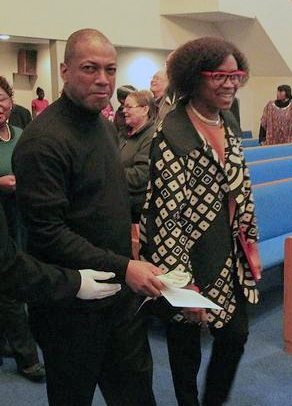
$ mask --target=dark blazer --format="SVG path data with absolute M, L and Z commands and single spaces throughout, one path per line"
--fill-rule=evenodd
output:
M 24 302 L 29 302 L 44 301 L 75 297 L 80 287 L 80 276 L 79 272 L 55 266 L 48 265 L 37 260 L 33 257 L 17 249 L 14 243 L 8 234 L 8 227 L 2 206 L 0 203 L 0 292 Z

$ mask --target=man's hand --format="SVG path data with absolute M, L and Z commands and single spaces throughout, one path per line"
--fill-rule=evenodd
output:
M 150 263 L 142 261 L 130 260 L 127 268 L 126 275 L 126 282 L 129 287 L 136 293 L 140 293 L 148 296 L 155 297 L 159 297 L 164 286 L 163 284 L 156 276 L 164 273 L 160 268 L 156 267 Z
M 121 285 L 119 284 L 100 283 L 95 281 L 102 281 L 110 279 L 116 276 L 111 272 L 107 272 L 97 271 L 90 269 L 83 269 L 79 271 L 81 278 L 81 285 L 76 297 L 87 300 L 102 299 L 114 295 L 121 290 Z

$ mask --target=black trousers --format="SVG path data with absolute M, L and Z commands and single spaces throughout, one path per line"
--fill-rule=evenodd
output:
M 220 329 L 211 328 L 210 330 L 214 339 L 212 349 L 211 358 L 208 365 L 203 398 L 203 406 L 221 406 L 227 400 L 237 369 L 240 360 L 244 351 L 244 346 L 247 340 L 248 334 L 248 319 L 246 309 L 246 301 L 241 292 L 237 291 L 237 308 L 235 314 L 230 322 Z M 200 326 L 196 324 L 190 324 L 171 322 L 167 326 L 167 340 L 170 363 L 176 396 L 179 406 L 199 406 L 197 382 L 197 376 L 200 366 L 201 359 Z
M 0 295 L 0 356 L 1 354 L 1 346 L 4 346 L 7 340 L 11 348 L 18 368 L 21 369 L 30 366 L 39 361 L 38 357 L 36 344 L 34 340 L 29 326 L 28 319 L 24 304 L 13 299 L 8 298 L 4 295 Z
M 152 388 L 152 360 L 147 335 L 146 325 L 143 318 L 134 316 L 133 310 L 133 301 L 132 296 L 120 300 L 116 300 L 114 305 L 108 306 L 88 312 L 86 308 L 80 309 L 60 308 L 58 312 L 54 310 L 38 311 L 32 311 L 31 320 L 33 332 L 43 352 L 47 378 L 47 391 L 50 406 L 87 406 L 91 405 L 95 389 L 98 384 L 108 406 L 156 406 Z

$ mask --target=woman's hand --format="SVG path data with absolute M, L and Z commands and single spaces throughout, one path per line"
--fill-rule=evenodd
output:
M 189 321 L 197 324 L 201 324 L 206 325 L 208 320 L 208 318 L 206 310 L 202 308 L 183 308 L 182 311 L 183 316 Z M 186 287 L 186 289 L 193 290 L 197 292 L 201 291 L 200 290 L 193 282 Z
M 16 179 L 14 175 L 5 175 L 0 177 L 0 190 L 5 191 L 11 191 L 11 192 L 16 190 Z
M 200 308 L 183 308 L 182 313 L 185 318 L 189 321 L 197 324 L 201 324 L 206 325 L 208 320 L 206 309 Z

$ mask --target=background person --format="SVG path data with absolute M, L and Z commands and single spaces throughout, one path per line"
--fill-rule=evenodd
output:
M 156 114 L 158 113 L 163 97 L 168 86 L 168 79 L 167 75 L 166 70 L 160 70 L 155 73 L 151 79 L 150 84 L 150 89 L 153 94 L 155 100 L 156 110 Z
M 158 297 L 163 286 L 156 276 L 163 271 L 148 263 L 130 260 L 131 250 L 130 232 L 131 226 L 127 185 L 119 154 L 118 136 L 113 125 L 98 114 L 109 102 L 114 90 L 116 70 L 116 51 L 107 38 L 97 30 L 85 29 L 72 33 L 66 44 L 64 61 L 61 65 L 61 75 L 64 82 L 64 91 L 60 98 L 46 109 L 41 116 L 25 129 L 13 155 L 13 166 L 17 181 L 17 196 L 27 229 L 29 250 L 38 257 L 51 263 L 73 268 L 91 268 L 109 272 L 114 271 L 123 288 L 118 294 L 100 301 L 81 302 L 77 300 L 65 301 L 58 305 L 34 306 L 29 309 L 32 328 L 43 352 L 46 367 L 49 404 L 56 406 L 91 405 L 97 382 L 108 405 L 154 406 L 155 402 L 152 390 L 152 363 L 143 318 L 136 316 L 137 305 L 140 300 L 132 291 Z
M 8 120 L 9 124 L 16 127 L 23 129 L 32 121 L 32 117 L 30 111 L 24 107 L 20 105 L 13 103 L 12 109 Z
M 128 130 L 127 125 L 125 120 L 124 109 L 124 103 L 126 99 L 126 97 L 133 91 L 134 91 L 138 90 L 134 87 L 130 85 L 123 85 L 117 89 L 117 98 L 120 104 L 120 105 L 117 110 L 116 110 L 114 119 L 114 123 L 120 136 L 125 137 L 126 139 Z
M 188 42 L 176 50 L 169 61 L 168 72 L 171 87 L 182 96 L 176 108 L 166 116 L 152 144 L 150 159 L 150 183 L 140 225 L 142 249 L 141 255 L 166 271 L 179 270 L 193 272 L 194 283 L 188 287 L 197 290 L 222 307 L 222 311 L 199 309 L 174 309 L 167 322 L 167 339 L 170 363 L 175 390 L 179 406 L 198 406 L 197 374 L 199 370 L 201 357 L 200 342 L 201 325 L 207 323 L 214 338 L 211 357 L 207 372 L 202 406 L 221 406 L 227 399 L 248 335 L 247 302 L 256 303 L 258 299 L 258 292 L 246 258 L 237 241 L 239 230 L 255 249 L 257 234 L 254 213 L 254 206 L 249 176 L 240 142 L 240 130 L 236 121 L 230 112 L 224 112 L 230 108 L 239 87 L 244 84 L 248 76 L 248 66 L 245 57 L 234 45 L 219 38 L 207 37 Z M 155 304 L 161 312 L 163 302 L 160 297 Z
M 33 338 L 29 327 L 24 303 L 18 301 L 8 296 L 6 291 L 0 294 L 0 355 L 4 356 L 11 355 L 15 358 L 18 372 L 25 377 L 33 381 L 42 381 L 45 376 L 45 370 L 43 364 L 39 360 L 36 344 Z M 4 210 L 7 219 L 9 232 L 11 236 L 17 243 L 20 249 L 22 246 L 21 226 L 19 216 L 17 211 L 15 193 L 16 184 L 15 177 L 12 172 L 11 163 L 12 152 L 17 142 L 21 135 L 22 130 L 7 123 L 9 119 L 13 106 L 13 90 L 5 78 L 0 75 L 0 179 L 0 201 Z M 7 354 L 7 342 L 10 346 L 11 354 Z
M 101 110 L 101 114 L 104 115 L 102 116 L 111 122 L 113 122 L 114 121 L 115 113 L 112 105 L 109 101 L 109 103 L 106 107 Z
M 280 85 L 277 89 L 277 99 L 274 101 L 269 101 L 267 105 L 265 106 L 261 120 L 259 135 L 259 143 L 262 145 L 269 145 L 287 143 L 292 142 L 292 110 L 291 91 L 291 87 L 287 85 Z
M 122 138 L 121 145 L 121 157 L 122 163 L 125 169 L 125 173 L 128 184 L 128 188 L 130 196 L 131 212 L 132 223 L 139 223 L 143 204 L 145 200 L 146 188 L 149 177 L 149 153 L 150 147 L 155 130 L 154 124 L 155 114 L 155 107 L 153 95 L 149 90 L 143 90 L 130 93 L 125 100 L 124 107 L 125 121 L 129 129 L 127 139 Z
M 8 234 L 8 227 L 3 209 L 0 202 L 0 296 L 5 293 L 10 298 L 23 302 L 40 303 L 72 298 L 76 296 L 80 299 L 88 300 L 101 299 L 116 294 L 120 289 L 120 285 L 113 283 L 104 283 L 104 281 L 114 277 L 115 273 L 105 272 L 101 272 L 88 269 L 76 271 L 46 264 L 37 260 L 33 257 L 17 249 L 15 244 Z M 0 366 L 4 363 L 0 355 Z
M 49 104 L 48 100 L 45 99 L 45 93 L 43 89 L 39 87 L 38 86 L 36 90 L 37 98 L 33 100 L 32 101 L 32 118 L 34 119 L 43 111 L 47 108 Z

